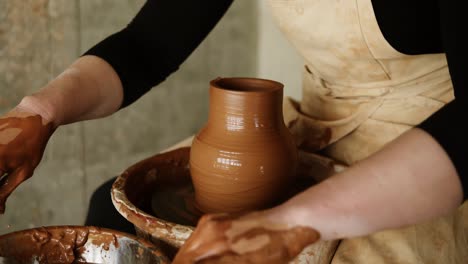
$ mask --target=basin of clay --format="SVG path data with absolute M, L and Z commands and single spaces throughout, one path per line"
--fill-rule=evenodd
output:
M 116 180 L 112 188 L 112 200 L 118 212 L 134 225 L 138 235 L 151 241 L 162 248 L 172 256 L 191 234 L 198 220 L 202 213 L 197 208 L 194 203 L 194 191 L 190 175 L 189 165 L 190 143 L 185 146 L 180 146 L 169 151 L 157 154 L 141 161 L 128 168 Z M 296 183 L 292 189 L 286 191 L 282 199 L 286 199 L 331 175 L 344 167 L 330 160 L 314 154 L 299 152 L 299 165 Z M 332 251 L 334 242 L 327 242 L 309 247 L 298 257 L 301 261 L 295 263 L 308 263 L 303 261 L 311 261 L 308 256 L 317 255 L 317 251 L 324 251 L 319 254 L 327 254 Z
M 15 232 L 0 236 L 0 263 L 16 264 L 39 263 L 60 263 L 64 264 L 73 263 L 98 263 L 135 264 L 170 263 L 167 257 L 153 244 L 140 238 L 113 230 L 93 227 L 73 226 L 54 226 L 52 227 L 43 227 Z

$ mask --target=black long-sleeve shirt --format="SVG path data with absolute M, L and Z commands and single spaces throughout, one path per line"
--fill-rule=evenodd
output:
M 231 4 L 233 0 L 206 0 L 202 1 L 182 0 L 148 0 L 136 16 L 126 28 L 110 36 L 90 49 L 85 54 L 98 56 L 107 61 L 118 74 L 124 89 L 124 99 L 122 107 L 128 106 L 175 71 L 203 40 L 222 17 Z M 400 0 L 372 0 L 372 2 L 379 26 L 386 40 L 398 51 L 410 55 L 436 53 L 445 53 L 455 93 L 456 99 L 418 126 L 431 134 L 444 148 L 455 165 L 462 182 L 466 198 L 468 194 L 468 162 L 464 162 L 464 151 L 468 150 L 467 129 L 462 125 L 465 120 L 462 109 L 468 107 L 467 76 L 462 70 L 468 70 L 466 50 L 468 46 L 465 38 L 461 37 L 463 25 L 468 25 L 467 16 L 461 14 L 463 1 L 433 0 L 414 0 L 410 1 Z

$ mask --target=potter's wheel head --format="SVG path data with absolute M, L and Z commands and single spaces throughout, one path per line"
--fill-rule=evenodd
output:
M 146 241 L 131 235 L 108 229 L 90 227 L 70 226 L 57 226 L 55 227 L 44 227 L 20 231 L 0 236 L 0 263 L 5 263 L 12 264 L 19 263 L 23 264 L 36 263 L 111 263 L 122 264 L 126 263 L 131 264 L 170 263 L 157 247 Z

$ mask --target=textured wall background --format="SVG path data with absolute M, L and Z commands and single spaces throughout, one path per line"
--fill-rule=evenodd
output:
M 257 1 L 237 0 L 212 33 L 184 64 L 180 70 L 129 108 L 123 110 L 108 118 L 69 125 L 59 128 L 49 143 L 43 160 L 32 179 L 20 186 L 8 201 L 6 214 L 0 217 L 0 234 L 16 230 L 46 225 L 83 224 L 91 193 L 100 184 L 119 173 L 132 164 L 196 132 L 206 119 L 208 98 L 207 90 L 209 80 L 219 76 L 256 76 L 258 70 Z M 137 0 L 0 0 L 0 115 L 16 105 L 22 97 L 40 88 L 62 71 L 78 56 L 101 39 L 125 26 L 136 13 L 144 1 Z
M 257 72 L 257 76 L 261 78 L 273 79 L 281 82 L 285 85 L 284 94 L 298 100 L 302 98 L 302 92 L 301 87 L 303 64 L 302 59 L 282 33 L 277 26 L 267 1 L 263 0 L 258 0 L 258 18 L 257 23 L 258 33 Z

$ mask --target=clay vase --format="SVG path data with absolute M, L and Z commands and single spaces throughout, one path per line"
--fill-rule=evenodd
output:
M 210 98 L 208 122 L 195 137 L 192 144 L 190 156 L 190 169 L 195 191 L 195 204 L 202 212 L 209 213 L 227 212 L 231 213 L 262 209 L 272 206 L 288 189 L 294 178 L 298 157 L 297 150 L 292 137 L 284 123 L 282 109 L 283 87 L 281 83 L 269 80 L 249 78 L 219 78 L 210 82 Z

